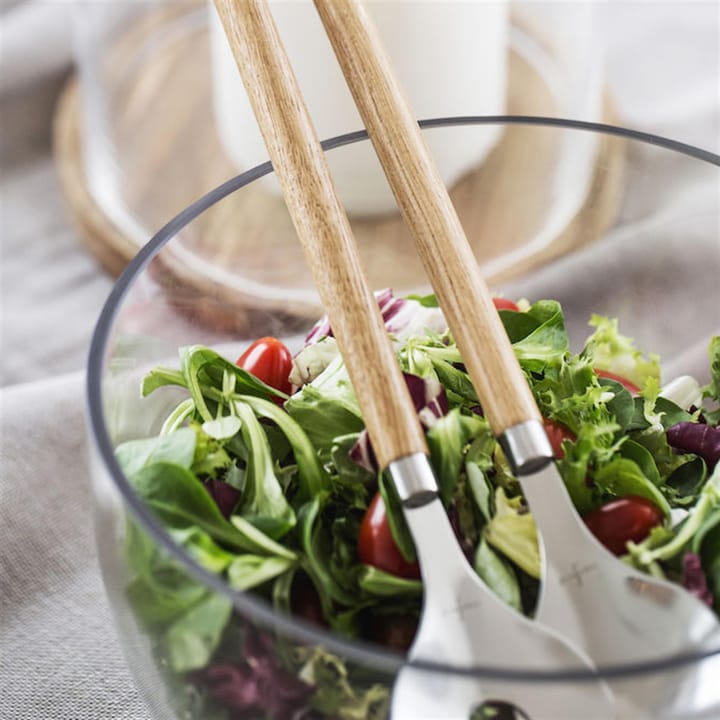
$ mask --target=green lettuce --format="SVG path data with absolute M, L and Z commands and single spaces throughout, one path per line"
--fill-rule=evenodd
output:
M 596 329 L 586 342 L 582 354 L 594 368 L 601 369 L 615 374 L 628 380 L 642 390 L 649 378 L 660 379 L 660 372 L 659 361 L 656 355 L 645 356 L 636 348 L 632 339 L 620 333 L 618 327 L 618 320 L 597 315 L 593 315 L 589 324 Z
M 712 399 L 718 406 L 715 410 L 706 410 L 705 415 L 708 422 L 714 425 L 720 424 L 720 336 L 714 336 L 710 343 L 708 352 L 710 361 L 711 382 L 703 389 L 703 393 L 704 397 Z
M 569 350 L 569 342 L 564 323 L 564 319 L 560 305 L 555 301 L 545 300 L 534 303 L 524 314 L 536 321 L 537 325 L 534 329 L 522 338 L 512 343 L 513 349 L 522 367 L 529 372 L 541 372 L 546 371 L 548 367 L 559 367 L 564 357 Z
M 330 394 L 312 384 L 305 386 L 285 403 L 285 408 L 292 419 L 303 429 L 310 441 L 318 450 L 321 458 L 326 461 L 329 457 L 336 437 L 359 432 L 365 427 L 355 401 L 350 399 L 346 393 L 338 395 Z
M 295 513 L 284 494 L 282 486 L 275 471 L 275 465 L 265 433 L 252 408 L 246 402 L 236 402 L 236 410 L 241 420 L 241 433 L 246 446 L 249 450 L 246 478 L 239 513 L 255 526 L 273 539 L 282 538 L 296 523 Z
M 482 535 L 488 543 L 532 577 L 539 580 L 541 575 L 541 560 L 536 526 L 533 517 L 527 510 L 521 497 L 508 498 L 502 488 L 497 488 L 495 495 L 495 501 L 496 513 L 485 527 Z

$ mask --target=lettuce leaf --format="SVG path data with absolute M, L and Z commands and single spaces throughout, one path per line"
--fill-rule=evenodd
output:
M 385 508 L 388 524 L 394 541 L 404 559 L 408 562 L 413 562 L 417 559 L 415 546 L 403 512 L 401 503 L 394 484 L 388 473 L 382 473 L 379 477 L 379 488 Z
M 195 453 L 196 435 L 192 429 L 182 428 L 171 433 L 150 438 L 127 441 L 118 446 L 115 451 L 116 458 L 126 476 L 131 477 L 142 468 L 155 462 L 170 462 L 187 469 L 191 467 Z
M 517 578 L 511 564 L 505 560 L 491 548 L 485 538 L 481 538 L 476 550 L 474 560 L 474 568 L 478 575 L 499 598 L 518 611 L 522 612 L 521 594 Z
M 703 396 L 713 400 L 719 405 L 716 410 L 708 410 L 704 413 L 708 422 L 713 425 L 720 425 L 720 336 L 714 336 L 710 343 L 708 352 L 710 361 L 711 382 L 703 389 Z
M 205 667 L 219 643 L 224 629 L 228 622 L 232 611 L 232 602 L 220 593 L 209 593 L 204 599 L 192 607 L 172 624 L 168 630 L 165 640 L 167 647 L 170 666 L 174 672 L 186 672 Z
M 380 597 L 412 596 L 418 598 L 422 596 L 423 588 L 421 580 L 409 579 L 390 574 L 372 566 L 362 565 L 357 579 L 358 585 L 362 591 L 370 595 Z
M 660 369 L 658 357 L 652 354 L 648 359 L 636 348 L 632 339 L 620 333 L 618 327 L 618 320 L 594 314 L 591 319 L 590 324 L 595 330 L 586 342 L 582 354 L 594 368 L 605 370 L 625 378 L 642 390 L 649 378 L 660 379 Z
M 569 350 L 569 341 L 565 328 L 564 319 L 560 305 L 556 301 L 545 300 L 534 303 L 525 313 L 538 322 L 538 326 L 520 340 L 513 343 L 512 347 L 523 369 L 529 372 L 546 372 L 549 367 L 559 367 L 564 357 Z
M 236 405 L 236 411 L 242 422 L 241 433 L 246 446 L 249 450 L 247 470 L 242 498 L 238 512 L 265 534 L 274 539 L 282 538 L 296 523 L 295 513 L 284 494 L 282 486 L 275 472 L 275 465 L 265 433 L 252 408 L 246 403 L 238 401 Z
M 533 384 L 533 390 L 542 415 L 560 423 L 577 435 L 588 424 L 604 429 L 602 433 L 596 433 L 597 441 L 606 446 L 611 445 L 614 433 L 621 428 L 608 405 L 617 397 L 614 384 L 611 389 L 601 385 L 591 367 L 578 357 L 563 363 L 556 373 L 549 373 Z
M 330 489 L 330 478 L 318 459 L 315 449 L 300 424 L 295 421 L 289 414 L 272 402 L 263 399 L 245 395 L 242 400 L 251 407 L 258 416 L 272 420 L 284 435 L 289 443 L 296 461 L 299 480 L 299 486 L 295 502 L 304 502 L 320 493 Z
M 304 431 L 310 441 L 314 445 L 322 460 L 329 458 L 335 439 L 340 436 L 359 432 L 365 427 L 356 402 L 350 400 L 345 392 L 338 394 L 327 392 L 327 388 L 316 387 L 312 382 L 290 398 L 285 404 L 285 408 L 290 416 Z
M 486 419 L 475 416 L 462 415 L 458 408 L 454 408 L 436 422 L 427 432 L 427 440 L 430 451 L 431 460 L 438 482 L 441 498 L 446 507 L 453 494 L 459 478 L 460 472 L 464 465 L 464 448 L 473 439 L 483 434 L 492 436 Z
M 236 557 L 227 569 L 228 583 L 234 589 L 240 591 L 246 591 L 274 579 L 292 569 L 296 566 L 296 562 L 285 557 L 273 556 L 260 556 L 248 554 L 244 554 Z
M 137 494 L 168 528 L 189 528 L 196 527 L 204 531 L 216 541 L 237 550 L 248 550 L 247 543 L 243 535 L 230 523 L 225 519 L 208 492 L 194 474 L 187 469 L 175 464 L 166 462 L 157 462 L 143 468 L 128 479 Z
M 191 395 L 196 409 L 203 421 L 212 421 L 216 419 L 216 415 L 213 411 L 220 400 L 229 400 L 229 394 L 236 393 L 258 396 L 268 399 L 275 397 L 288 397 L 283 393 L 274 389 L 209 348 L 199 345 L 180 348 L 181 368 L 185 384 Z M 206 404 L 209 398 L 208 388 L 216 389 L 210 405 Z M 144 390 L 155 387 L 157 383 L 148 382 Z
M 667 500 L 660 490 L 648 479 L 636 462 L 626 457 L 617 457 L 594 472 L 592 478 L 596 486 L 605 493 L 612 496 L 621 497 L 628 495 L 636 495 L 647 498 L 661 510 L 667 519 L 669 519 L 671 509 Z
M 532 577 L 539 580 L 541 575 L 541 560 L 536 527 L 533 517 L 524 506 L 521 497 L 508 499 L 503 489 L 498 487 L 495 496 L 496 513 L 484 529 L 483 536 L 488 543 Z
M 311 706 L 325 716 L 342 720 L 385 720 L 389 714 L 390 692 L 385 684 L 365 684 L 350 676 L 344 662 L 339 658 L 318 647 L 299 648 L 296 652 L 297 658 L 302 664 L 298 677 L 316 688 L 311 701 Z

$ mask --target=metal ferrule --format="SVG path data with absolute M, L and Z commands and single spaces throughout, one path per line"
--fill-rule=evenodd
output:
M 503 432 L 498 439 L 515 475 L 522 476 L 539 471 L 554 459 L 553 451 L 543 425 L 541 421 L 533 419 L 514 425 Z
M 401 458 L 392 462 L 388 466 L 388 470 L 392 478 L 402 504 L 406 507 L 419 507 L 427 504 L 438 496 L 438 486 L 428 457 L 422 453 L 416 453 Z

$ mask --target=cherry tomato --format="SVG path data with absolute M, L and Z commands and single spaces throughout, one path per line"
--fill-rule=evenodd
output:
M 420 574 L 417 562 L 411 563 L 407 562 L 396 545 L 391 532 L 381 494 L 378 491 L 370 504 L 361 524 L 358 540 L 358 556 L 361 562 L 394 575 L 406 578 L 419 579 Z
M 577 438 L 573 432 L 563 425 L 555 421 L 548 418 L 543 418 L 543 424 L 554 454 L 555 458 L 560 459 L 564 458 L 565 454 L 561 444 L 564 439 L 569 439 L 573 441 Z
M 640 390 L 637 386 L 625 378 L 614 373 L 600 369 L 594 369 L 595 374 L 600 377 L 616 381 L 625 387 L 631 395 L 635 395 L 639 394 Z
M 649 534 L 652 528 L 660 524 L 663 519 L 661 511 L 650 501 L 643 497 L 630 495 L 607 503 L 584 516 L 584 522 L 596 538 L 611 552 L 618 556 L 626 554 L 626 545 L 628 541 L 640 542 Z
M 519 311 L 519 306 L 514 302 L 506 298 L 494 297 L 493 302 L 497 310 L 506 310 Z
M 281 341 L 273 337 L 263 337 L 252 343 L 238 359 L 235 364 L 250 373 L 268 385 L 288 395 L 291 391 L 292 387 L 288 378 L 293 364 L 291 353 Z

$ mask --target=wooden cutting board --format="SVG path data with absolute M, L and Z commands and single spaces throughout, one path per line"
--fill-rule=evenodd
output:
M 81 97 L 77 78 L 70 78 L 57 107 L 54 131 L 55 160 L 65 198 L 86 245 L 106 270 L 118 275 L 151 235 L 191 202 L 238 172 L 224 152 L 213 124 L 207 24 L 202 20 L 189 23 L 186 9 L 150 16 L 121 37 L 108 51 L 109 83 L 108 96 L 116 130 L 115 142 L 123 192 L 121 212 L 98 200 L 88 186 L 83 158 Z M 507 126 L 488 158 L 451 188 L 451 195 L 476 254 L 491 286 L 516 276 L 549 259 L 600 238 L 615 218 L 623 190 L 624 144 L 621 138 L 601 134 L 591 157 L 586 190 L 553 227 L 547 218 L 557 193 L 551 181 L 564 133 L 520 124 Z M 199 297 L 215 299 L 214 320 L 234 330 L 265 322 L 269 314 L 278 313 L 301 324 L 318 313 L 310 276 L 282 199 L 257 182 L 230 196 L 194 222 L 169 247 L 153 274 L 188 307 Z M 410 238 L 398 214 L 373 218 L 353 218 L 352 223 L 371 285 L 405 291 L 425 286 L 425 277 Z M 508 115 L 556 115 L 556 103 L 547 84 L 530 63 L 511 47 L 508 57 Z M 604 121 L 613 121 L 611 102 L 605 97 Z

